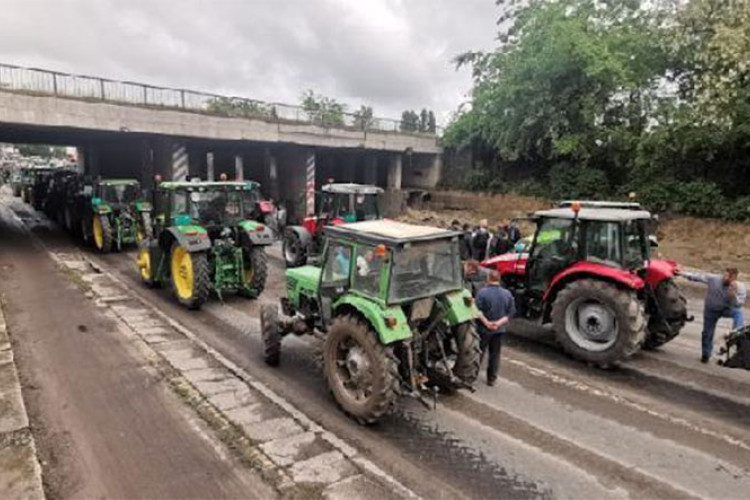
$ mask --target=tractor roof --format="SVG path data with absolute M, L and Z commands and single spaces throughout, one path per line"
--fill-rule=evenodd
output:
M 166 181 L 159 184 L 159 189 L 175 190 L 179 190 L 183 189 L 188 190 L 198 190 L 201 188 L 207 189 L 220 188 L 233 188 L 237 189 L 248 188 L 255 188 L 259 186 L 259 184 L 253 181 L 202 181 L 198 182 L 190 181 Z
M 557 205 L 561 208 L 570 208 L 574 203 L 578 203 L 583 208 L 608 208 L 617 209 L 638 210 L 642 210 L 640 203 L 632 202 L 607 201 L 579 200 L 575 201 L 571 200 L 565 200 L 567 201 L 562 201 Z
M 582 207 L 577 217 L 582 220 L 610 221 L 617 222 L 621 222 L 630 220 L 651 219 L 651 215 L 648 211 L 629 209 L 603 208 L 590 208 Z M 557 208 L 548 210 L 538 211 L 534 213 L 534 218 L 557 218 L 572 219 L 576 217 L 575 212 L 570 208 Z
M 327 234 L 346 238 L 367 240 L 374 243 L 384 243 L 394 245 L 418 241 L 427 241 L 457 237 L 459 232 L 428 226 L 415 225 L 389 220 L 373 220 L 326 227 L 325 230 Z
M 350 183 L 332 183 L 325 185 L 321 188 L 322 192 L 336 194 L 379 194 L 383 192 L 383 189 L 379 187 L 371 185 L 365 185 Z
M 132 185 L 139 184 L 139 181 L 136 179 L 126 179 L 110 178 L 105 179 L 100 179 L 97 181 L 99 185 Z

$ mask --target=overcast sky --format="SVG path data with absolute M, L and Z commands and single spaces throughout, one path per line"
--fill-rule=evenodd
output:
M 403 109 L 433 108 L 442 123 L 465 98 L 471 82 L 468 70 L 455 71 L 450 59 L 462 51 L 493 47 L 499 8 L 491 0 L 4 0 L 0 4 L 0 62 L 244 96 L 269 101 L 297 103 L 302 92 L 309 88 L 344 101 L 353 109 L 363 103 L 373 106 L 377 116 L 398 117 Z

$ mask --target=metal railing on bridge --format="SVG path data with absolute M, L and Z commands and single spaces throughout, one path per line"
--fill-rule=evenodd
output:
M 163 87 L 127 81 L 118 81 L 104 78 L 66 73 L 35 68 L 29 68 L 0 63 L 0 91 L 49 96 L 163 109 L 182 110 L 220 116 L 259 119 L 267 121 L 311 124 L 325 127 L 367 131 L 394 132 L 410 134 L 437 136 L 441 129 L 435 126 L 433 130 L 421 130 L 414 123 L 391 119 L 372 117 L 350 112 L 326 113 L 298 106 L 279 103 L 270 103 L 242 97 L 232 97 L 190 90 Z

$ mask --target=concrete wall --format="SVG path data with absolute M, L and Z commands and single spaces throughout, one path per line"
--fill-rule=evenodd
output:
M 368 132 L 338 129 L 328 129 L 312 125 L 236 118 L 227 118 L 173 110 L 154 109 L 60 98 L 28 95 L 0 92 L 0 123 L 28 126 L 66 128 L 124 133 L 138 133 L 234 141 L 259 141 L 269 143 L 282 143 L 329 148 L 349 148 L 400 152 L 409 149 L 419 153 L 439 153 L 443 150 L 439 145 L 436 137 L 419 136 L 393 132 Z
M 404 156 L 402 174 L 402 179 L 401 183 L 403 188 L 412 188 L 431 189 L 437 186 L 443 171 L 442 155 L 413 154 Z

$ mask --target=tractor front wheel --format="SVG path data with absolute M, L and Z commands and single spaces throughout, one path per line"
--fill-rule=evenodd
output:
M 156 283 L 151 253 L 151 251 L 149 247 L 145 245 L 140 245 L 136 262 L 142 282 L 148 287 L 154 287 Z
M 240 291 L 240 294 L 248 298 L 257 298 L 265 288 L 268 264 L 267 257 L 264 247 L 260 246 L 254 246 L 245 250 L 244 259 L 244 268 L 242 272 L 243 286 Z
M 646 320 L 643 306 L 633 291 L 625 290 L 607 282 L 589 279 L 581 279 L 568 284 L 556 297 L 552 311 L 552 319 L 557 339 L 567 353 L 576 358 L 606 368 L 634 354 L 641 346 L 645 337 Z
M 326 337 L 323 349 L 324 371 L 329 388 L 339 406 L 349 415 L 362 424 L 372 424 L 388 412 L 394 405 L 398 390 L 398 372 L 396 362 L 389 348 L 382 344 L 366 323 L 355 317 L 344 315 L 334 319 Z
M 108 217 L 104 216 L 94 216 L 92 224 L 92 233 L 94 245 L 99 252 L 103 253 L 107 253 L 111 251 L 113 242 L 113 231 Z
M 687 302 L 673 279 L 662 280 L 653 292 L 660 314 L 652 314 L 649 318 L 647 335 L 644 344 L 644 349 L 655 349 L 675 338 L 684 326 L 688 318 L 687 307 Z
M 283 249 L 283 253 L 287 268 L 299 267 L 305 265 L 307 262 L 307 249 L 296 232 L 290 229 L 286 229 L 284 232 L 282 245 Z
M 279 332 L 278 317 L 278 307 L 270 304 L 264 304 L 261 308 L 260 320 L 261 324 L 261 330 L 263 345 L 263 351 L 264 361 L 270 366 L 278 366 L 280 362 L 281 348 L 281 336 Z
M 195 252 L 191 253 L 176 241 L 172 247 L 170 255 L 170 273 L 173 292 L 180 303 L 190 309 L 199 309 L 208 298 L 210 290 L 210 279 L 208 258 L 206 252 Z
M 136 233 L 136 242 L 139 244 L 143 242 L 143 241 L 147 241 L 153 238 L 153 227 L 151 219 L 151 214 L 148 212 L 144 212 L 140 214 L 140 221 L 137 226 Z

